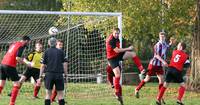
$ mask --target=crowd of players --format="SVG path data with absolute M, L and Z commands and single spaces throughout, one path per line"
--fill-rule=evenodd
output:
M 13 81 L 13 87 L 10 94 L 10 105 L 14 105 L 20 89 L 24 81 L 28 80 L 31 76 L 35 80 L 33 97 L 38 99 L 38 93 L 40 89 L 42 79 L 44 78 L 44 82 L 46 90 L 45 105 L 50 105 L 55 99 L 57 94 L 59 105 L 65 105 L 64 94 L 64 80 L 67 75 L 67 59 L 62 49 L 63 45 L 63 41 L 57 39 L 53 37 L 48 40 L 49 47 L 44 53 L 42 50 L 43 46 L 41 41 L 36 41 L 34 51 L 30 52 L 26 58 L 22 57 L 23 50 L 27 47 L 31 40 L 28 36 L 23 36 L 22 41 L 13 42 L 6 53 L 1 62 L 0 69 L 0 95 L 5 85 L 6 81 L 8 77 Z M 115 90 L 115 95 L 120 104 L 123 105 L 122 88 L 120 82 L 121 72 L 120 61 L 126 60 L 131 58 L 138 68 L 142 75 L 146 75 L 145 77 L 138 85 L 135 89 L 135 94 L 136 98 L 139 98 L 139 90 L 149 81 L 151 76 L 155 74 L 157 75 L 159 82 L 159 92 L 157 98 L 156 104 L 158 105 L 165 104 L 163 97 L 164 93 L 167 88 L 169 83 L 173 81 L 181 84 L 178 91 L 177 104 L 183 105 L 182 98 L 185 92 L 185 85 L 182 74 L 183 66 L 190 63 L 188 59 L 190 57 L 184 51 L 186 47 L 186 43 L 181 42 L 177 45 L 177 49 L 173 51 L 171 59 L 169 65 L 166 61 L 166 53 L 167 51 L 173 43 L 171 40 L 169 44 L 165 42 L 165 32 L 159 32 L 159 40 L 154 46 L 154 55 L 150 61 L 147 69 L 144 68 L 139 58 L 133 50 L 133 45 L 126 48 L 121 48 L 119 39 L 120 29 L 118 28 L 114 28 L 112 33 L 108 37 L 106 40 L 106 50 L 108 65 L 106 68 L 107 72 L 107 80 Z M 23 64 L 27 65 L 27 69 L 20 78 L 18 74 L 16 68 L 17 63 Z M 169 67 L 165 74 L 163 68 L 163 67 Z M 45 71 L 45 78 L 43 75 Z M 164 80 L 164 73 L 166 77 Z
M 109 36 L 106 41 L 106 50 L 108 62 L 107 71 L 107 79 L 115 90 L 115 95 L 121 105 L 123 105 L 122 90 L 122 88 L 120 84 L 120 76 L 121 74 L 120 61 L 125 60 L 131 57 L 133 61 L 136 65 L 140 71 L 142 75 L 146 75 L 145 79 L 143 79 L 135 89 L 135 94 L 136 98 L 139 98 L 139 90 L 143 87 L 145 83 L 149 81 L 151 76 L 155 74 L 157 75 L 159 82 L 158 90 L 159 92 L 157 98 L 156 104 L 158 105 L 165 104 L 165 102 L 163 98 L 163 95 L 167 88 L 169 83 L 173 81 L 173 82 L 180 83 L 180 87 L 178 91 L 177 104 L 180 105 L 184 105 L 182 101 L 182 98 L 185 92 L 185 85 L 182 73 L 184 64 L 185 65 L 189 65 L 190 63 L 188 59 L 189 58 L 188 54 L 184 51 L 187 45 L 183 42 L 178 43 L 177 48 L 177 49 L 173 51 L 169 65 L 166 61 L 166 53 L 167 51 L 174 42 L 173 40 L 170 40 L 170 44 L 166 43 L 165 38 L 166 33 L 164 32 L 160 32 L 159 35 L 159 41 L 155 44 L 153 49 L 154 53 L 152 58 L 149 63 L 147 70 L 145 70 L 136 54 L 133 50 L 133 49 L 132 45 L 127 48 L 120 48 L 120 43 L 119 38 L 120 30 L 119 28 L 115 28 L 111 34 Z M 164 72 L 163 67 L 168 67 L 168 71 L 167 69 L 164 80 Z

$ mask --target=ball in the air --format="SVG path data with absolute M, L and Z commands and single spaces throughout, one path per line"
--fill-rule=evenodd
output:
M 58 33 L 58 29 L 56 27 L 53 27 L 49 28 L 49 32 L 48 30 L 49 34 L 50 35 L 56 35 Z

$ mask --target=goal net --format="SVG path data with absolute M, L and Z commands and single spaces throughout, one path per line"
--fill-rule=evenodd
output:
M 105 48 L 105 39 L 111 32 L 113 27 L 118 27 L 121 29 L 122 22 L 121 20 L 122 18 L 121 13 L 105 13 L 77 12 L 60 12 L 38 11 L 16 11 L 0 10 L 0 59 L 2 59 L 8 48 L 9 44 L 20 39 L 22 36 L 26 35 L 30 36 L 32 40 L 28 47 L 24 52 L 23 56 L 25 57 L 30 51 L 34 50 L 34 45 L 37 40 L 42 40 L 44 46 L 43 50 L 48 48 L 47 40 L 51 37 L 48 33 L 49 28 L 53 26 L 58 28 L 59 32 L 55 37 L 64 41 L 64 51 L 65 51 L 69 61 L 68 66 L 68 75 L 66 87 L 65 86 L 67 100 L 76 100 L 103 98 L 113 97 L 113 91 L 110 86 L 106 84 L 106 68 L 105 70 L 107 64 Z M 32 97 L 33 87 L 30 83 L 31 82 L 27 82 L 22 85 L 20 96 L 26 95 Z M 18 64 L 17 69 L 20 74 L 21 74 L 25 71 L 27 67 L 21 64 Z M 2 95 L 6 95 L 10 90 L 10 86 L 6 86 Z M 41 90 L 39 94 L 42 98 L 45 93 L 45 90 Z

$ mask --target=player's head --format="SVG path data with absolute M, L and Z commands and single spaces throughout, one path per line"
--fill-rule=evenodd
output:
M 25 44 L 28 44 L 30 41 L 31 40 L 29 36 L 24 36 L 23 35 L 22 40 Z
M 177 46 L 177 50 L 185 50 L 186 48 L 186 44 L 183 42 L 179 42 L 179 44 Z
M 43 47 L 42 42 L 43 41 L 39 40 L 37 42 L 36 40 L 35 46 L 35 50 L 39 52 L 41 52 Z
M 165 41 L 165 37 L 166 33 L 163 31 L 161 32 L 159 32 L 159 40 L 163 42 Z
M 56 38 L 53 37 L 48 40 L 48 45 L 51 47 L 56 47 Z
M 63 41 L 60 39 L 58 39 L 56 43 L 56 48 L 61 49 L 63 49 Z
M 113 30 L 113 34 L 112 32 L 114 38 L 118 38 L 120 33 L 120 29 L 118 28 L 114 28 Z

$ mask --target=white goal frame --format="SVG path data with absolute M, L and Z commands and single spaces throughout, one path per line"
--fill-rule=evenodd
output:
M 61 15 L 76 16 L 107 16 L 109 17 L 116 16 L 118 20 L 118 27 L 120 30 L 119 38 L 120 42 L 120 46 L 122 49 L 122 32 L 123 34 L 122 27 L 122 13 L 120 12 L 68 12 L 52 11 L 35 11 L 19 10 L 0 10 L 0 14 L 39 14 L 54 15 Z M 122 78 L 120 81 L 120 84 L 122 84 Z M 121 79 L 122 77 L 122 72 L 121 74 Z M 67 46 L 67 50 L 68 52 L 68 48 Z M 122 67 L 122 62 L 121 65 Z

